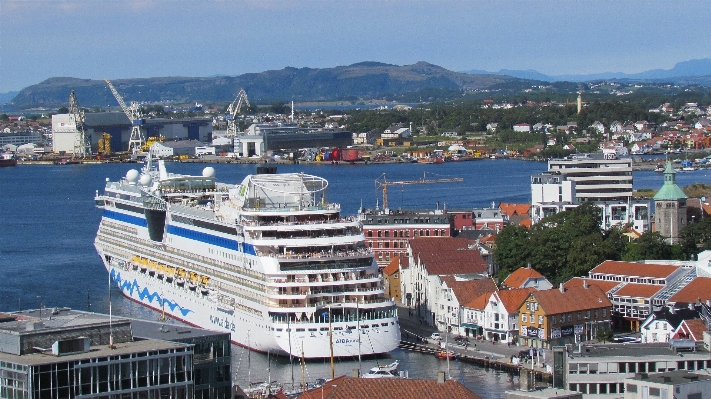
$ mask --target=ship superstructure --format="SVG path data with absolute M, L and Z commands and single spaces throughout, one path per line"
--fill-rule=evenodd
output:
M 113 280 L 127 297 L 175 318 L 202 327 L 229 331 L 233 342 L 259 351 L 310 358 L 347 357 L 389 352 L 399 344 L 400 332 L 394 303 L 385 297 L 381 277 L 371 251 L 366 247 L 362 226 L 356 218 L 340 216 L 340 205 L 326 202 L 328 182 L 322 178 L 306 174 L 277 174 L 270 168 L 262 168 L 266 173 L 246 176 L 241 184 L 217 183 L 213 167 L 206 167 L 200 176 L 168 174 L 163 161 L 148 161 L 142 171 L 130 170 L 121 181 L 107 181 L 103 194 L 96 193 L 96 204 L 104 212 L 94 244 Z

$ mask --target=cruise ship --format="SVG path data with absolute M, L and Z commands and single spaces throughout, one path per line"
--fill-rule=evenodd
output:
M 366 245 L 361 223 L 353 217 L 340 215 L 340 205 L 326 202 L 328 183 L 324 178 L 301 173 L 280 174 L 272 167 L 258 168 L 257 174 L 246 176 L 240 184 L 217 183 L 213 167 L 205 167 L 200 176 L 167 173 L 165 162 L 148 159 L 141 171 L 132 168 L 120 181 L 107 180 L 103 193 L 96 192 L 95 201 L 103 214 L 94 244 L 112 280 L 125 296 L 170 317 L 201 327 L 230 332 L 233 343 L 261 352 L 307 358 L 352 357 L 386 353 L 396 348 L 401 337 L 394 301 L 385 297 L 382 280 L 372 252 Z

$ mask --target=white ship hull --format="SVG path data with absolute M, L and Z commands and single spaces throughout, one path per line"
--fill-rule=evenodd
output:
M 352 357 L 386 353 L 396 348 L 400 340 L 400 332 L 394 304 L 383 297 L 381 283 L 374 260 L 352 250 L 335 255 L 291 256 L 259 256 L 255 251 L 261 241 L 245 242 L 235 241 L 229 231 L 218 226 L 216 231 L 196 227 L 199 223 L 184 222 L 191 213 L 180 207 L 177 216 L 169 211 L 161 242 L 151 238 L 150 223 L 134 204 L 137 200 L 123 204 L 114 198 L 123 197 L 123 191 L 116 190 L 116 194 L 97 196 L 97 204 L 105 209 L 95 245 L 113 282 L 126 297 L 172 318 L 203 328 L 229 332 L 234 343 L 263 353 L 309 358 Z M 352 235 L 325 238 L 327 245 L 336 245 L 353 240 Z M 316 271 L 307 268 L 310 262 L 330 262 L 336 266 L 326 268 L 320 263 Z M 333 224 L 340 230 L 352 228 L 352 223 Z M 348 263 L 349 259 L 354 266 L 339 269 L 336 265 Z M 319 245 L 323 238 L 310 240 L 311 245 Z M 281 234 L 281 228 L 274 228 L 273 234 Z M 287 245 L 298 240 L 282 240 Z M 132 189 L 121 186 L 130 195 Z M 362 240 L 362 233 L 354 239 Z M 283 264 L 287 271 L 279 270 Z

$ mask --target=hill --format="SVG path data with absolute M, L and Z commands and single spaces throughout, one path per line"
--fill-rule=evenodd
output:
M 541 73 L 534 70 L 516 70 L 502 69 L 497 72 L 489 72 L 481 70 L 475 70 L 465 71 L 466 73 L 481 74 L 495 74 L 506 75 L 524 79 L 532 79 L 549 82 L 567 81 L 572 82 L 587 82 L 601 80 L 651 81 L 664 81 L 676 84 L 698 84 L 707 86 L 711 86 L 711 59 L 696 59 L 677 63 L 674 67 L 668 70 L 660 69 L 655 69 L 633 74 L 629 74 L 620 72 L 607 72 L 591 74 L 547 75 Z
M 320 69 L 287 67 L 283 69 L 234 76 L 200 77 L 164 77 L 111 80 L 126 101 L 188 103 L 197 101 L 204 102 L 228 102 L 234 99 L 240 88 L 244 88 L 252 101 L 262 103 L 276 101 L 327 101 L 347 99 L 371 99 L 389 95 L 415 92 L 426 89 L 445 89 L 467 91 L 477 90 L 519 82 L 520 80 L 509 76 L 489 75 L 475 75 L 450 71 L 441 67 L 425 62 L 402 66 L 373 62 L 364 62 L 351 65 Z M 66 106 L 70 92 L 74 90 L 82 107 L 113 106 L 117 103 L 103 81 L 61 77 L 54 77 L 24 89 L 11 101 L 17 109 Z

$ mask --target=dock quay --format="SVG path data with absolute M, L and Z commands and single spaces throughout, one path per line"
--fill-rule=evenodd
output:
M 490 356 L 485 353 L 476 354 L 476 352 L 472 354 L 465 353 L 455 348 L 449 347 L 455 352 L 455 357 L 458 361 L 477 365 L 484 368 L 502 371 L 518 375 L 522 369 L 532 370 L 538 382 L 548 382 L 552 375 L 543 368 L 534 366 L 532 369 L 530 364 L 515 364 L 510 361 L 510 358 L 499 358 L 494 356 Z M 427 344 L 420 344 L 408 341 L 401 341 L 397 348 L 433 355 L 441 351 L 437 347 Z
M 457 361 L 473 364 L 489 369 L 496 370 L 518 375 L 522 369 L 533 370 L 537 382 L 548 383 L 552 382 L 552 375 L 547 369 L 543 359 L 533 359 L 534 365 L 530 361 L 516 364 L 511 360 L 524 350 L 528 350 L 528 347 L 509 345 L 505 343 L 494 343 L 469 337 L 469 346 L 454 343 L 454 337 L 450 336 L 448 350 L 453 351 Z M 407 307 L 398 306 L 398 312 L 402 338 L 398 346 L 400 349 L 434 355 L 442 350 L 440 344 L 430 339 L 431 333 L 438 331 L 435 327 L 428 325 L 415 315 L 410 313 Z M 535 364 L 538 360 L 540 365 Z

